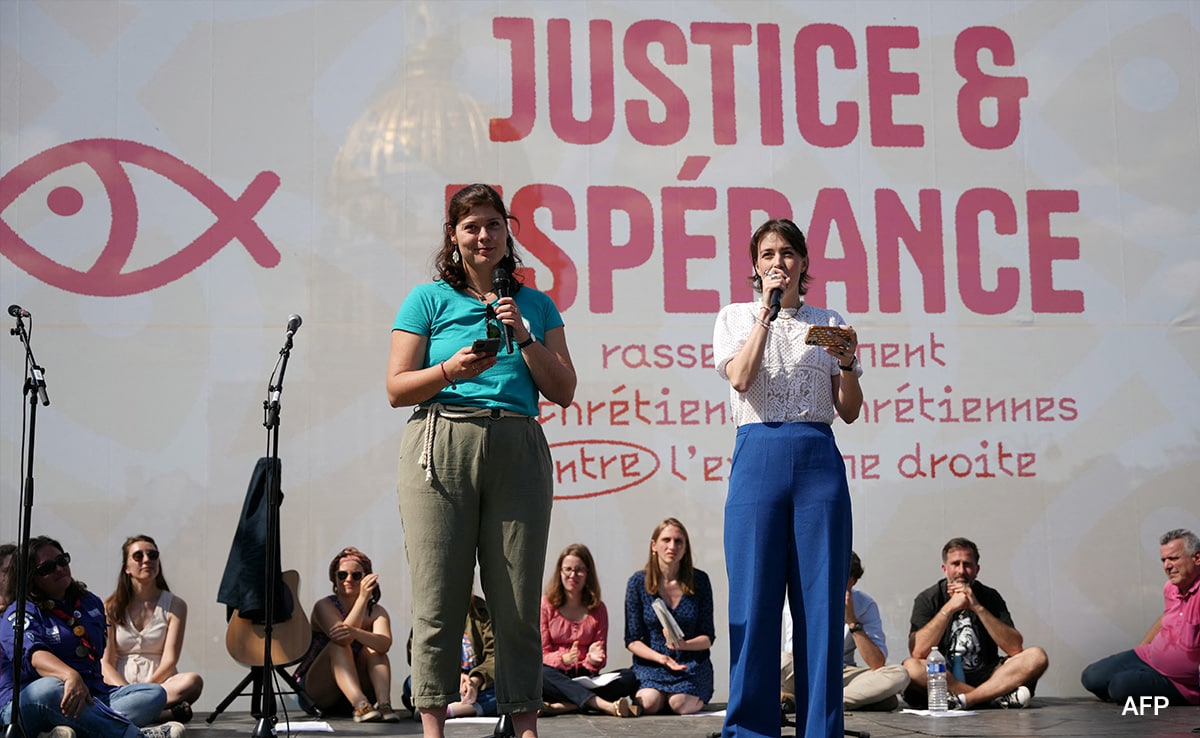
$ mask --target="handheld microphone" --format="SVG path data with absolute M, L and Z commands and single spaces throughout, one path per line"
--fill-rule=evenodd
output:
M 31 317 L 30 313 L 19 306 L 19 305 L 14 304 L 9 306 L 8 311 L 9 315 L 16 318 L 27 318 Z
M 302 318 L 297 314 L 293 314 L 289 316 L 287 326 L 287 334 L 289 337 L 295 335 L 302 323 Z
M 770 292 L 768 322 L 776 320 L 781 309 L 782 299 L 782 289 L 776 288 Z
M 511 297 L 511 285 L 509 276 L 506 270 L 502 267 L 498 267 L 493 271 L 492 284 L 492 288 L 498 298 Z M 513 327 L 505 324 L 504 329 L 504 337 L 506 350 L 510 355 L 513 351 Z

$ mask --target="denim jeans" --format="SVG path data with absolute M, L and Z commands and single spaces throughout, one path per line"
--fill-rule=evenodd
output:
M 155 723 L 166 703 L 166 693 L 158 684 L 137 684 L 120 687 L 105 697 L 97 697 L 74 718 L 64 716 L 61 709 L 64 684 L 58 678 L 44 677 L 35 680 L 22 689 L 20 707 L 21 717 L 26 736 L 36 736 L 58 725 L 69 726 L 78 734 L 92 738 L 139 738 L 139 726 Z M 7 723 L 11 720 L 12 702 L 0 709 L 0 720 Z
M 1184 705 L 1189 704 L 1170 681 L 1139 658 L 1134 650 L 1128 650 L 1109 656 L 1086 667 L 1080 676 L 1083 686 L 1102 700 L 1123 703 L 1131 696 L 1163 696 L 1169 698 L 1172 705 Z

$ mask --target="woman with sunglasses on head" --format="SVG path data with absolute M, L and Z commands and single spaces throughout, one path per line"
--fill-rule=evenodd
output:
M 187 603 L 170 591 L 158 557 L 160 553 L 154 539 L 146 535 L 128 537 L 122 546 L 122 568 L 118 575 L 116 590 L 105 602 L 109 643 L 102 664 L 105 681 L 115 686 L 142 683 L 161 684 L 167 693 L 166 709 L 160 719 L 187 723 L 192 717 L 191 705 L 199 698 L 203 687 L 202 677 L 194 672 L 179 672 L 177 667 L 182 649 L 187 620 Z
M 498 192 L 490 186 L 475 183 L 458 191 L 449 202 L 441 246 L 435 258 L 436 280 L 416 286 L 404 300 L 394 321 L 386 386 L 391 407 L 418 406 L 406 424 L 399 461 L 398 496 L 413 590 L 414 633 L 412 673 L 413 701 L 420 712 L 425 738 L 443 738 L 446 706 L 458 699 L 460 641 L 477 559 L 481 586 L 491 610 L 498 655 L 496 685 L 499 712 L 510 714 L 518 738 L 537 736 L 536 715 L 542 704 L 538 587 L 545 561 L 553 488 L 551 453 L 538 418 L 539 396 L 564 407 L 571 405 L 577 380 L 568 350 L 562 317 L 549 296 L 521 283 L 516 274 L 521 263 L 508 225 L 511 218 Z M 501 340 L 484 344 L 490 326 Z
M 335 556 L 329 566 L 329 577 L 334 592 L 315 603 L 310 618 L 313 640 L 308 652 L 297 668 L 294 677 L 314 703 L 325 712 L 334 713 L 349 709 L 355 722 L 395 722 L 400 719 L 391 708 L 391 667 L 388 652 L 393 642 L 389 614 L 379 602 L 381 591 L 369 557 L 354 547 L 346 547 Z
M 20 702 L 21 723 L 26 737 L 49 733 L 55 738 L 179 738 L 185 733 L 185 725 L 175 721 L 152 727 L 142 727 L 157 721 L 167 700 L 165 689 L 159 684 L 134 684 L 116 687 L 104 682 L 102 667 L 107 635 L 104 603 L 81 582 L 72 578 L 70 557 L 58 541 L 41 535 L 31 540 L 23 560 L 28 595 L 23 643 Z M 11 603 L 0 620 L 0 722 L 9 723 L 12 717 L 15 602 Z M 9 579 L 10 599 L 16 583 Z
M 608 612 L 600 594 L 600 585 L 593 558 L 588 548 L 582 544 L 570 544 L 559 556 L 542 600 L 541 611 L 541 626 L 543 661 L 543 693 L 546 703 L 542 714 L 560 714 L 588 708 L 620 717 L 633 717 L 641 713 L 641 706 L 631 700 L 638 683 L 631 670 L 623 669 L 605 675 L 599 683 L 585 684 L 575 680 L 580 677 L 598 678 L 607 661 Z

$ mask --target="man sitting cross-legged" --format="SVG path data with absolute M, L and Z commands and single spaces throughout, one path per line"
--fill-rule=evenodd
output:
M 997 591 L 978 582 L 979 552 L 976 544 L 966 538 L 952 538 L 942 549 L 943 579 L 915 597 L 911 618 L 909 642 L 911 657 L 903 661 L 912 682 L 904 693 L 905 701 L 917 708 L 927 704 L 926 658 L 936 645 L 947 659 L 947 681 L 951 708 L 965 709 L 995 705 L 1006 708 L 1026 707 L 1029 703 L 1038 679 L 1048 667 L 1048 655 L 1039 647 L 1024 647 L 1022 634 L 1015 627 L 1004 600 Z

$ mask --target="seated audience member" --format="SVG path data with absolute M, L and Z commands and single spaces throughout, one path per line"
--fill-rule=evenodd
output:
M 886 665 L 887 653 L 886 640 L 877 603 L 871 596 L 854 587 L 865 573 L 860 558 L 855 552 L 851 552 L 848 586 L 846 590 L 843 660 L 844 708 L 848 710 L 890 711 L 898 707 L 898 696 L 910 682 L 906 668 L 898 664 Z M 792 625 L 789 607 L 784 608 L 784 649 L 782 669 L 782 701 L 786 712 L 794 712 L 794 669 L 792 655 Z M 862 655 L 865 666 L 856 666 L 855 653 Z
M 1163 587 L 1164 610 L 1137 647 L 1105 658 L 1086 667 L 1081 678 L 1083 686 L 1102 700 L 1124 703 L 1131 697 L 1159 696 L 1168 698 L 1172 705 L 1200 704 L 1200 595 L 1200 539 L 1188 529 L 1175 529 L 1160 537 L 1160 556 L 1167 580 Z
M 543 693 L 546 704 L 542 714 L 553 715 L 588 708 L 620 717 L 632 717 L 641 713 L 641 706 L 631 701 L 638 683 L 631 670 L 623 669 L 606 675 L 603 684 L 588 687 L 574 679 L 578 677 L 597 678 L 607 662 L 608 613 L 601 596 L 599 580 L 591 553 L 583 544 L 571 544 L 559 556 L 541 603 L 541 628 L 543 663 Z
M 315 603 L 310 619 L 313 639 L 309 650 L 295 672 L 295 678 L 316 706 L 328 713 L 344 712 L 349 709 L 355 722 L 399 721 L 391 706 L 391 668 L 388 653 L 393 641 L 388 611 L 379 603 L 381 588 L 369 557 L 355 547 L 346 547 L 332 559 L 328 571 L 334 592 Z
M 651 536 L 648 559 L 644 569 L 632 575 L 627 584 L 625 606 L 625 641 L 627 649 L 633 654 L 633 670 L 640 686 L 635 698 L 647 715 L 667 711 L 682 715 L 699 712 L 713 695 L 714 681 L 710 650 L 715 640 L 713 593 L 709 577 L 704 571 L 694 568 L 688 534 L 682 523 L 672 517 L 658 524 Z M 667 634 L 653 607 L 654 600 L 661 598 L 682 631 L 683 640 L 668 646 Z
M 947 682 L 951 708 L 968 709 L 994 704 L 1004 708 L 1022 708 L 1029 704 L 1037 681 L 1049 665 L 1044 649 L 1035 646 L 1024 647 L 1022 634 L 1016 629 L 1003 597 L 995 590 L 978 582 L 979 552 L 976 544 L 966 538 L 952 538 L 942 549 L 942 570 L 946 577 L 916 596 L 911 616 L 909 642 L 911 657 L 903 662 L 911 680 L 904 694 L 905 701 L 917 708 L 927 705 L 926 678 L 926 657 L 936 645 L 947 660 Z M 1008 655 L 1000 658 L 999 650 Z
M 497 700 L 495 690 L 495 653 L 492 621 L 485 600 L 472 594 L 462 640 L 459 700 L 446 705 L 446 718 L 495 716 L 497 712 Z M 403 703 L 413 714 L 414 719 L 420 719 L 411 700 L 411 675 L 405 682 L 403 688 Z M 414 634 L 410 631 L 407 648 L 410 665 Z
M 166 704 L 166 692 L 159 684 L 137 684 L 115 687 L 104 682 L 101 665 L 107 643 L 104 604 L 79 581 L 73 579 L 70 566 L 71 558 L 57 541 L 41 535 L 30 540 L 27 555 L 22 552 L 28 598 L 22 643 L 20 704 L 21 727 L 27 737 L 47 733 L 56 738 L 180 738 L 187 729 L 177 720 L 153 727 L 145 727 L 156 721 Z M 16 603 L 11 603 L 0 620 L 0 722 L 10 723 L 13 716 L 15 621 Z M 14 582 L 9 580 L 9 599 L 13 596 Z
M 192 717 L 191 706 L 201 695 L 203 681 L 199 674 L 192 672 L 179 672 L 177 667 L 182 649 L 187 620 L 187 604 L 183 599 L 172 594 L 162 571 L 158 547 L 151 536 L 137 535 L 126 539 L 122 547 L 122 567 L 118 575 L 116 589 L 105 602 L 109 645 L 104 654 L 102 669 L 106 681 L 113 686 L 142 683 L 161 684 L 166 692 L 166 708 L 160 719 L 164 721 L 173 719 L 186 724 Z
M 0 544 L 0 613 L 11 603 L 7 594 L 13 556 L 17 548 L 15 544 L 11 543 Z

